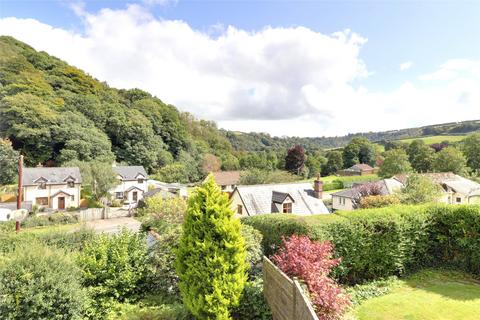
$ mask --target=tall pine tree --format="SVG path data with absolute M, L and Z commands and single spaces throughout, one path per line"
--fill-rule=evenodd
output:
M 197 319 L 230 319 L 230 309 L 237 305 L 247 279 L 246 272 L 247 266 L 245 244 L 240 231 L 241 226 L 239 220 L 233 217 L 234 213 L 230 208 L 230 202 L 227 194 L 222 193 L 211 174 L 189 199 L 187 214 L 183 227 L 183 233 L 177 253 L 176 269 L 179 280 L 179 287 L 184 303 Z

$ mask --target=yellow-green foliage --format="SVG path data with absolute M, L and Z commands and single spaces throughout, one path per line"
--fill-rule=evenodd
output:
M 365 209 L 370 208 L 378 208 L 385 207 L 391 205 L 395 205 L 400 204 L 400 199 L 395 195 L 376 195 L 372 196 L 368 196 L 360 199 L 360 207 Z
M 231 309 L 237 305 L 247 279 L 246 272 L 246 253 L 244 240 L 241 235 L 241 222 L 233 216 L 228 195 L 222 193 L 220 189 L 215 183 L 214 178 L 210 175 L 202 186 L 196 189 L 193 195 L 189 198 L 187 214 L 183 228 L 183 233 L 177 253 L 176 268 L 179 279 L 179 287 L 184 303 L 197 319 L 230 319 Z

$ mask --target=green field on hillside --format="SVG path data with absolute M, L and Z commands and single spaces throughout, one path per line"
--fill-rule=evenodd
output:
M 418 320 L 422 319 L 437 320 L 467 320 L 479 319 L 480 301 L 480 282 L 468 275 L 461 272 L 425 270 L 401 280 L 388 294 L 366 300 L 354 309 L 353 317 L 360 320 L 393 320 L 401 319 Z
M 405 139 L 399 140 L 395 140 L 406 143 L 410 143 L 415 140 L 422 140 L 427 144 L 441 143 L 442 141 L 457 142 L 462 140 L 467 136 L 463 135 L 437 135 L 439 136 L 434 136 L 422 137 Z

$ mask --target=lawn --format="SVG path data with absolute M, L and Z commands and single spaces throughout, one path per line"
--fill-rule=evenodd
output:
M 352 316 L 360 320 L 388 320 L 399 319 L 418 320 L 422 319 L 437 320 L 450 320 L 457 319 L 468 320 L 479 319 L 480 301 L 480 282 L 468 275 L 463 273 L 450 271 L 439 271 L 425 270 L 399 281 L 388 294 L 366 300 L 354 309 Z
M 444 141 L 455 142 L 457 142 L 462 140 L 467 136 L 463 135 L 440 135 L 436 136 L 432 136 L 415 138 L 414 138 L 398 140 L 397 141 L 405 143 L 410 143 L 415 140 L 423 140 L 426 144 L 431 145 L 429 144 L 440 143 Z

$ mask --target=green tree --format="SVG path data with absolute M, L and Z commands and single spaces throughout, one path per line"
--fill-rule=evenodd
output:
M 435 150 L 425 144 L 423 140 L 413 140 L 410 144 L 407 150 L 408 156 L 409 156 L 409 160 L 414 170 L 421 173 L 426 172 L 431 172 L 433 169 L 433 165 L 435 157 Z
M 375 147 L 368 139 L 361 137 L 355 137 L 346 146 L 343 151 L 343 160 L 345 168 L 348 168 L 356 164 L 361 163 L 365 163 L 374 166 L 376 158 L 376 152 Z
M 79 276 L 79 270 L 66 252 L 52 249 L 36 244 L 30 244 L 18 248 L 0 263 L 0 318 L 16 320 L 31 319 L 48 320 L 53 319 L 78 320 L 82 319 L 86 300 L 86 292 L 81 286 Z
M 447 147 L 436 153 L 434 163 L 434 170 L 437 172 L 452 172 L 456 174 L 463 175 L 467 174 L 467 160 L 461 151 L 454 147 Z
M 102 198 L 110 196 L 109 195 L 108 191 L 120 183 L 115 172 L 110 163 L 95 161 L 85 162 L 77 160 L 74 160 L 63 164 L 67 167 L 79 167 L 82 177 L 82 183 L 84 186 L 86 191 L 90 193 L 93 199 L 98 201 Z
M 480 169 L 480 133 L 475 133 L 466 137 L 463 141 L 463 147 L 464 153 L 467 159 L 467 164 L 471 169 L 479 171 Z
M 180 183 L 188 183 L 189 181 L 188 171 L 185 165 L 180 163 L 173 163 L 175 164 L 170 164 L 163 167 L 157 171 L 156 177 L 160 180 L 169 183 L 177 182 Z
M 409 204 L 419 204 L 433 202 L 437 201 L 441 195 L 441 191 L 439 186 L 433 182 L 429 178 L 416 174 L 411 174 L 407 179 L 405 187 L 401 189 L 399 193 L 399 197 L 402 203 Z
M 19 153 L 13 149 L 11 142 L 8 140 L 0 139 L 0 184 L 10 184 L 14 183 L 17 176 L 17 169 L 18 163 Z
M 383 178 L 389 178 L 397 174 L 412 172 L 412 169 L 406 153 L 403 149 L 392 149 L 385 152 L 385 158 L 379 170 L 378 175 Z
M 113 235 L 102 234 L 92 241 L 87 243 L 77 258 L 77 262 L 81 269 L 82 285 L 87 287 L 92 298 L 92 304 L 90 317 L 96 319 L 100 318 L 108 312 L 113 300 L 114 301 L 122 302 L 127 301 L 134 301 L 142 295 L 147 275 L 147 269 L 148 253 L 146 243 L 144 237 L 140 234 L 132 233 L 126 230 L 122 230 L 119 234 Z
M 230 203 L 228 195 L 224 194 L 215 183 L 213 176 L 209 175 L 204 184 L 198 188 L 189 199 L 186 219 L 183 228 L 183 233 L 177 253 L 176 268 L 179 279 L 179 288 L 185 304 L 195 317 L 199 319 L 231 319 L 230 312 L 233 307 L 237 306 L 246 281 L 246 255 L 244 239 L 242 238 L 240 221 L 233 217 L 234 213 L 230 208 Z
M 341 152 L 339 151 L 329 151 L 326 155 L 327 161 L 325 165 L 323 166 L 321 171 L 322 175 L 326 176 L 334 174 L 343 168 L 343 157 Z

